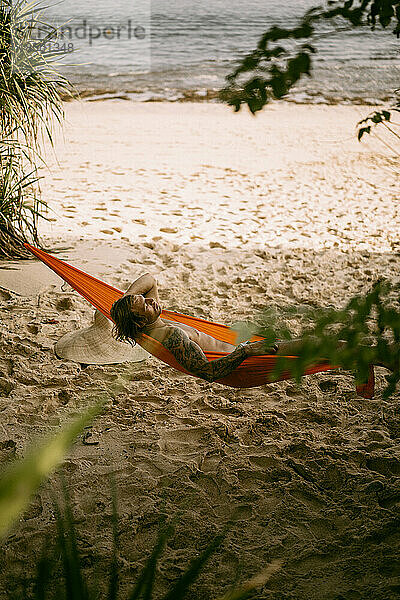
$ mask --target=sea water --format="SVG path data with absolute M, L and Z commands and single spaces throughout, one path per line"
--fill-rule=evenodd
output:
M 262 33 L 272 26 L 294 27 L 305 11 L 319 4 L 316 0 L 216 0 L 209 1 L 175 0 L 62 0 L 43 11 L 43 17 L 63 29 L 62 39 L 57 39 L 60 49 L 67 51 L 60 61 L 59 69 L 81 90 L 99 96 L 120 95 L 137 100 L 160 100 L 199 99 L 213 97 L 225 83 L 225 78 L 238 64 L 240 59 L 255 47 Z M 352 28 L 344 20 L 320 24 L 313 44 L 317 49 L 314 59 L 312 77 L 304 77 L 288 95 L 287 100 L 302 102 L 350 102 L 371 103 L 394 100 L 394 90 L 400 87 L 400 40 L 393 34 L 394 24 L 384 30 L 379 26 L 372 32 L 369 27 Z

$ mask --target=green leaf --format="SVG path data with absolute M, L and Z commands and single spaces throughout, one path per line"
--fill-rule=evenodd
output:
M 171 535 L 173 531 L 173 527 L 169 525 L 165 527 L 161 527 L 156 543 L 151 554 L 146 563 L 132 592 L 129 596 L 129 600 L 138 600 L 143 593 L 151 594 L 155 577 L 156 569 L 158 560 L 165 546 L 168 539 Z
M 362 128 L 359 129 L 358 134 L 358 141 L 360 141 L 363 135 L 366 133 L 370 134 L 371 130 L 371 127 L 369 126 Z
M 237 333 L 236 344 L 239 344 L 250 339 L 257 331 L 257 326 L 251 322 L 243 321 L 234 322 L 231 326 L 231 329 Z
M 82 562 L 79 554 L 73 514 L 72 510 L 71 501 L 65 480 L 62 477 L 62 486 L 64 501 L 64 515 L 56 502 L 54 506 L 58 532 L 58 541 L 63 561 L 66 591 L 67 600 L 89 600 L 88 595 L 88 588 L 82 572 Z
M 268 33 L 267 31 L 268 39 L 272 41 L 276 41 L 282 39 L 287 39 L 289 38 L 291 34 L 291 30 L 284 29 L 276 26 L 275 26 L 271 28 L 270 29 Z
M 299 68 L 301 72 L 310 75 L 310 71 L 311 61 L 310 56 L 306 53 L 303 52 L 298 55 L 298 62 Z
M 393 6 L 392 6 L 390 2 L 385 2 L 382 7 L 381 10 L 379 17 L 380 24 L 381 24 L 383 28 L 386 28 L 388 24 L 389 25 L 394 14 Z
M 246 71 L 251 70 L 257 67 L 259 63 L 259 57 L 253 54 L 248 56 L 243 60 L 242 67 L 242 71 Z
M 164 596 L 163 600 L 182 600 L 186 594 L 190 586 L 195 582 L 204 566 L 211 556 L 222 543 L 225 538 L 225 532 L 222 533 L 214 538 L 200 555 L 198 558 L 194 559 L 187 569 L 168 593 Z
M 372 122 L 375 123 L 381 123 L 383 120 L 381 113 L 375 113 L 371 118 Z
M 313 33 L 314 29 L 310 24 L 310 23 L 307 22 L 302 24 L 299 28 L 297 28 L 293 31 L 292 36 L 295 39 L 306 38 L 310 37 Z
M 287 93 L 288 89 L 288 88 L 286 84 L 284 76 L 281 74 L 272 78 L 270 81 L 273 93 L 276 99 L 280 99 L 281 98 Z
M 103 411 L 103 404 L 97 404 L 89 409 L 71 423 L 63 428 L 59 433 L 49 438 L 27 451 L 25 456 L 9 466 L 2 474 L 0 480 L 0 536 L 4 536 L 9 530 L 12 525 L 26 508 L 31 498 L 45 478 L 49 476 L 59 465 L 63 460 L 65 455 L 79 433 L 98 415 Z
M 110 477 L 112 497 L 112 515 L 113 537 L 113 550 L 108 591 L 107 596 L 107 600 L 117 600 L 119 579 L 118 561 L 118 556 L 117 556 L 119 547 L 118 528 L 118 516 L 117 493 L 114 475 Z

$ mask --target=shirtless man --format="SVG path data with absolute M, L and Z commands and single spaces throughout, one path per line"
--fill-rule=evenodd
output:
M 124 296 L 114 303 L 111 310 L 111 316 L 115 324 L 114 334 L 117 339 L 134 343 L 135 339 L 140 333 L 144 333 L 157 340 L 172 353 L 178 362 L 189 372 L 209 382 L 218 380 L 228 375 L 248 357 L 269 354 L 296 355 L 301 348 L 302 340 L 294 340 L 269 346 L 263 341 L 242 343 L 236 346 L 220 341 L 187 325 L 173 322 L 160 317 L 161 309 L 156 280 L 147 272 L 131 284 Z M 207 360 L 204 351 L 230 352 L 229 354 L 212 361 Z M 146 349 L 146 341 L 140 344 Z

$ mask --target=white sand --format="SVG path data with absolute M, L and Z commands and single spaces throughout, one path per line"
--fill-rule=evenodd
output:
M 258 244 L 263 247 L 324 249 L 333 247 L 381 252 L 390 251 L 398 241 L 399 219 L 398 201 L 399 189 L 394 155 L 379 140 L 367 138 L 360 144 L 354 135 L 356 123 L 369 112 L 369 108 L 356 106 L 300 106 L 282 103 L 269 106 L 255 117 L 245 111 L 235 114 L 226 106 L 207 104 L 136 104 L 117 100 L 100 103 L 75 103 L 66 106 L 67 123 L 64 142 L 57 142 L 56 152 L 60 165 L 58 170 L 52 166 L 52 175 L 46 175 L 44 191 L 57 220 L 42 229 L 51 239 L 75 236 L 109 240 L 126 238 L 133 242 L 148 241 L 161 236 L 179 244 L 217 242 L 230 247 Z
M 108 412 L 97 420 L 92 431 L 96 446 L 75 445 L 66 466 L 87 565 L 107 569 L 111 538 L 109 472 L 115 470 L 119 494 L 123 591 L 131 585 L 155 538 L 160 511 L 180 515 L 176 533 L 167 550 L 157 586 L 162 590 L 239 506 L 240 519 L 190 595 L 195 600 L 220 595 L 234 579 L 237 566 L 242 564 L 242 580 L 259 572 L 273 559 L 284 559 L 284 566 L 257 598 L 279 600 L 396 599 L 400 586 L 398 560 L 398 512 L 400 497 L 400 394 L 386 402 L 382 400 L 385 370 L 378 368 L 375 400 L 357 398 L 351 373 L 337 372 L 309 376 L 299 388 L 291 381 L 249 390 L 233 390 L 182 375 L 151 358 L 143 364 L 80 368 L 74 363 L 55 360 L 51 345 L 63 334 L 89 324 L 93 310 L 72 291 L 62 292 L 49 283 L 47 288 L 20 296 L 3 291 L 0 356 L 0 460 L 19 454 L 38 433 L 56 429 L 66 418 L 99 396 L 108 398 Z M 111 101 L 66 105 L 65 140 L 57 139 L 58 169 L 53 164 L 42 188 L 56 219 L 42 227 L 46 243 L 61 252 L 57 255 L 123 289 L 146 269 L 158 277 L 164 306 L 225 322 L 248 318 L 265 305 L 342 305 L 354 294 L 366 291 L 379 276 L 399 281 L 398 167 L 393 154 L 376 138 L 357 143 L 353 127 L 368 111 L 360 107 L 273 105 L 255 118 L 244 112 L 236 115 L 224 106 L 201 104 L 139 104 Z M 51 489 L 57 479 L 51 478 L 6 545 L 4 559 L 7 593 L 15 584 L 15 558 L 33 563 L 40 534 L 52 529 Z M 294 320 L 288 324 L 297 335 L 301 325 Z

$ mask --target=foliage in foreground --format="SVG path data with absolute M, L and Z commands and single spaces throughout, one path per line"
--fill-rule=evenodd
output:
M 0 480 L 0 538 L 8 533 L 10 528 L 27 506 L 31 498 L 43 481 L 57 468 L 64 458 L 66 453 L 79 433 L 102 411 L 102 404 L 98 404 L 90 408 L 55 435 L 43 441 L 26 453 L 24 457 L 12 463 L 1 473 Z
M 58 533 L 56 545 L 50 553 L 49 543 L 45 544 L 37 566 L 34 584 L 31 592 L 27 591 L 28 586 L 26 581 L 24 587 L 24 599 L 35 600 L 43 599 L 94 600 L 102 597 L 99 592 L 103 585 L 107 590 L 104 596 L 108 600 L 116 600 L 121 597 L 119 590 L 121 583 L 119 556 L 117 496 L 113 485 L 112 519 L 113 545 L 109 574 L 104 576 L 105 581 L 97 581 L 95 589 L 91 587 L 83 571 L 82 560 L 79 553 L 78 535 L 75 526 L 71 503 L 67 487 L 63 480 L 63 510 L 59 503 L 55 503 L 56 524 Z M 136 581 L 125 600 L 152 600 L 157 574 L 158 565 L 164 549 L 174 530 L 174 525 L 162 520 L 156 542 L 142 569 L 136 578 Z M 225 538 L 229 525 L 213 539 L 199 555 L 192 560 L 183 573 L 163 596 L 163 600 L 182 600 L 187 597 L 191 587 L 200 575 L 210 557 L 219 549 Z M 251 595 L 254 590 L 263 586 L 282 566 L 282 560 L 274 560 L 259 574 L 239 586 L 233 588 L 214 600 L 243 600 Z M 60 571 L 59 559 L 61 559 L 63 579 L 53 575 Z
M 378 23 L 383 29 L 394 23 L 393 33 L 400 37 L 400 0 L 328 0 L 325 7 L 318 6 L 307 11 L 298 25 L 292 28 L 284 28 L 273 26 L 263 34 L 256 48 L 243 59 L 235 70 L 227 76 L 227 86 L 220 91 L 220 99 L 234 107 L 236 111 L 240 110 L 242 104 L 246 104 L 253 114 L 260 110 L 273 98 L 278 99 L 283 98 L 302 76 L 311 74 L 313 56 L 317 51 L 316 40 L 318 36 L 316 28 L 319 22 L 325 21 L 336 23 L 338 18 L 350 28 L 369 26 L 373 31 Z
M 282 372 L 289 371 L 299 382 L 307 367 L 325 360 L 330 364 L 342 367 L 343 369 L 355 371 L 358 384 L 367 381 L 369 364 L 390 363 L 393 370 L 387 378 L 387 386 L 382 394 L 385 399 L 389 398 L 395 391 L 400 379 L 400 310 L 399 285 L 393 285 L 386 281 L 380 280 L 374 284 L 370 292 L 365 295 L 353 297 L 343 309 L 327 308 L 315 308 L 307 306 L 280 308 L 279 313 L 274 309 L 267 309 L 257 317 L 253 323 L 239 323 L 234 327 L 243 341 L 255 334 L 265 337 L 268 343 L 273 343 L 276 339 L 287 340 L 293 339 L 290 329 L 279 325 L 282 320 L 294 319 L 302 322 L 303 330 L 300 335 L 303 342 L 302 349 L 297 359 L 291 361 L 283 357 L 277 359 L 274 377 L 278 377 Z M 346 342 L 345 346 L 340 348 L 342 341 Z M 394 344 L 397 350 L 392 352 Z
M 358 122 L 358 140 L 361 140 L 364 134 L 370 134 L 377 125 L 381 125 L 387 129 L 396 139 L 400 139 L 400 135 L 392 129 L 391 129 L 389 125 L 392 124 L 392 112 L 400 113 L 400 99 L 395 105 L 388 110 L 374 111 L 370 115 Z M 399 93 L 400 89 L 395 91 Z M 399 125 L 397 122 L 395 125 Z
M 53 144 L 51 130 L 53 122 L 61 123 L 63 116 L 61 93 L 68 94 L 69 86 L 67 80 L 56 72 L 54 68 L 57 57 L 54 52 L 46 51 L 48 39 L 54 33 L 54 29 L 41 21 L 40 2 L 26 2 L 26 0 L 2 0 L 0 4 L 0 99 L 1 103 L 0 116 L 0 256 L 28 256 L 22 241 L 33 241 L 38 244 L 37 224 L 39 216 L 43 216 L 47 205 L 40 198 L 40 190 L 38 184 L 38 166 L 43 162 L 40 156 L 41 144 L 45 135 Z M 38 42 L 34 36 L 35 26 L 46 26 L 49 35 Z
M 12 597 L 21 599 L 42 600 L 48 598 L 72 600 L 94 600 L 99 598 L 98 582 L 95 589 L 91 589 L 84 575 L 70 498 L 67 487 L 63 479 L 63 504 L 54 501 L 57 531 L 57 544 L 52 547 L 50 539 L 46 539 L 36 566 L 36 573 L 33 584 L 26 579 L 20 582 L 21 593 Z M 55 435 L 43 441 L 26 453 L 26 456 L 10 464 L 0 475 L 0 537 L 5 536 L 23 511 L 40 485 L 59 465 L 78 434 L 103 410 L 103 404 L 99 403 L 81 415 Z M 157 540 L 153 549 L 126 600 L 152 600 L 159 559 L 174 529 L 173 524 L 162 522 Z M 219 548 L 224 540 L 230 524 L 210 542 L 200 555 L 194 558 L 183 573 L 164 596 L 164 600 L 179 600 L 187 597 L 190 587 L 197 579 L 208 560 Z M 108 582 L 103 582 L 108 589 L 106 596 L 107 600 L 115 600 L 119 597 L 120 577 L 117 499 L 114 484 L 112 490 L 112 518 L 113 548 Z M 233 588 L 215 600 L 243 600 L 249 597 L 255 589 L 263 586 L 282 565 L 282 560 L 273 560 L 264 571 L 239 586 Z M 54 575 L 61 571 L 63 575 L 62 579 Z M 19 582 L 14 580 L 14 588 Z

